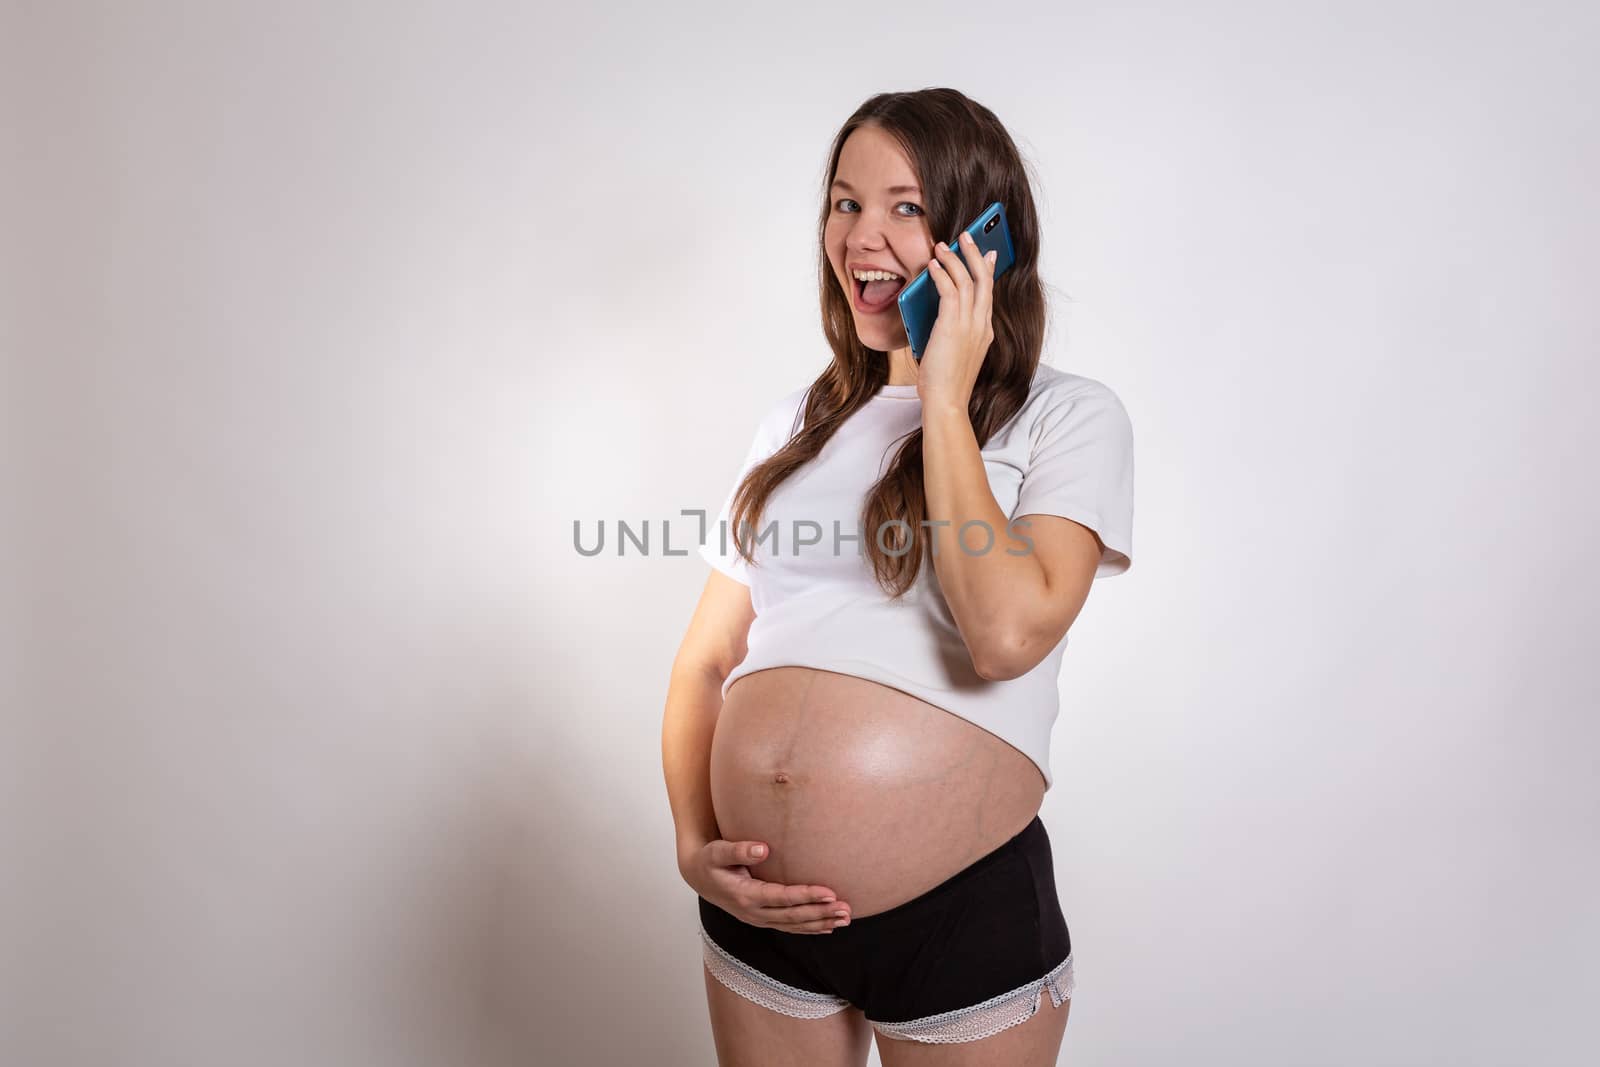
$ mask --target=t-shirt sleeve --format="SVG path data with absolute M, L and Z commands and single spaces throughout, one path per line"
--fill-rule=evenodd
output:
M 739 486 L 750 471 L 781 448 L 790 438 L 799 403 L 805 391 L 801 390 L 787 396 L 765 415 L 757 427 L 745 456 L 726 494 L 719 513 L 708 521 L 704 540 L 698 549 L 699 554 L 712 566 L 742 584 L 750 585 L 749 565 L 737 552 L 734 529 L 730 517 L 733 500 Z
M 1131 420 L 1117 395 L 1104 385 L 1094 390 L 1066 397 L 1047 407 L 1041 414 L 1029 465 L 1021 482 L 1015 516 L 1047 514 L 1065 517 L 1096 531 L 1104 547 L 1095 578 L 1122 574 L 1131 567 L 1134 496 L 1134 458 Z

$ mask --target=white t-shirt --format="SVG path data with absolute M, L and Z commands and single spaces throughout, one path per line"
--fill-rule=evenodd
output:
M 746 673 L 779 666 L 803 666 L 858 676 L 904 691 L 988 730 L 1033 759 L 1050 788 L 1049 741 L 1059 709 L 1058 679 L 1067 636 L 1028 674 L 995 682 L 977 675 L 927 555 L 917 582 L 896 602 L 877 584 L 863 550 L 871 531 L 859 526 L 866 493 L 891 464 L 901 439 L 921 426 L 921 404 L 914 385 L 885 386 L 837 430 L 818 455 L 778 485 L 753 531 L 754 568 L 738 557 L 728 516 L 734 493 L 747 472 L 782 446 L 800 427 L 807 386 L 784 396 L 761 420 L 747 455 L 717 518 L 708 528 L 699 552 L 710 564 L 749 587 L 756 616 L 749 630 L 746 656 L 724 681 L 722 693 Z M 981 449 L 992 492 L 1008 519 L 1034 513 L 1065 516 L 1095 530 L 1105 546 L 1095 578 L 1117 575 L 1131 567 L 1134 475 L 1131 421 L 1117 394 L 1098 381 L 1040 363 L 1024 406 Z M 976 553 L 989 537 L 978 525 L 965 531 L 961 541 Z M 988 551 L 1006 551 L 1003 528 Z

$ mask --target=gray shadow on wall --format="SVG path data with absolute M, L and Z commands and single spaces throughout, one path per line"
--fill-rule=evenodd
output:
M 450 1026 L 463 1030 L 454 1047 L 472 1050 L 472 1062 L 508 1067 L 536 1064 L 620 1064 L 699 1065 L 714 1059 L 704 997 L 694 897 L 671 863 L 671 824 L 657 758 L 646 767 L 580 758 L 597 743 L 577 734 L 603 728 L 569 709 L 596 708 L 597 690 L 565 691 L 555 655 L 543 659 L 523 648 L 480 676 L 484 691 L 468 713 L 484 726 L 468 760 L 461 765 L 457 805 L 436 824 L 447 829 L 428 844 L 433 890 L 416 922 L 430 931 L 424 965 L 432 974 L 417 977 L 452 996 L 459 1008 Z M 658 732 L 668 667 L 663 666 L 653 693 L 641 700 L 602 699 L 602 704 L 638 709 L 603 729 Z M 615 812 L 615 798 L 655 797 L 658 810 Z M 460 716 L 465 709 L 453 702 L 438 713 Z M 641 773 L 654 776 L 650 789 L 639 786 Z M 628 779 L 612 785 L 596 774 L 600 773 Z

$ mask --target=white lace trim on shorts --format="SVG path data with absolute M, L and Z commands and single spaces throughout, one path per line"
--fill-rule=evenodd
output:
M 929 1043 L 960 1043 L 982 1039 L 1030 1019 L 1040 1008 L 1044 991 L 1049 990 L 1054 1008 L 1059 1007 L 1074 991 L 1073 961 L 1070 951 L 1068 956 L 1045 976 L 978 1004 L 906 1022 L 895 1023 L 871 1022 L 872 1026 L 883 1036 Z
M 785 1015 L 802 1019 L 816 1019 L 829 1016 L 849 1007 L 849 1001 L 830 995 L 800 989 L 764 974 L 728 953 L 701 928 L 700 933 L 704 948 L 703 953 L 706 967 L 716 979 L 736 993 L 760 1005 Z

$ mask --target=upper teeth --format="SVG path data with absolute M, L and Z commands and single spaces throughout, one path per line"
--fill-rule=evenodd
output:
M 864 281 L 881 280 L 897 280 L 902 277 L 891 272 L 877 270 L 856 270 L 852 272 L 856 279 Z

